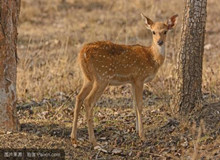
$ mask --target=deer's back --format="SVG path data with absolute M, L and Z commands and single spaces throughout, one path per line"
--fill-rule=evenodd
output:
M 157 69 L 156 64 L 150 51 L 150 48 L 139 45 L 123 45 L 115 44 L 111 42 L 107 41 L 102 41 L 98 42 L 90 43 L 84 46 L 79 55 L 79 62 L 84 73 L 89 74 L 96 78 L 112 81 L 112 84 L 117 83 L 117 81 L 121 83 L 126 82 L 132 81 L 133 79 L 140 78 L 146 79 L 149 75 L 150 76 L 154 75 Z

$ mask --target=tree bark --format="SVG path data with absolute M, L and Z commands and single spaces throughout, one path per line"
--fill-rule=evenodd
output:
M 18 19 L 20 8 L 20 0 L 0 0 L 0 130 L 9 131 L 18 130 L 19 128 L 19 124 L 16 112 L 16 73 L 17 53 L 17 47 L 16 49 L 17 41 L 17 29 Z
M 207 0 L 185 0 L 185 6 L 183 22 L 181 40 L 181 45 L 179 55 L 179 64 L 178 68 L 179 72 L 179 98 L 178 96 L 179 110 L 181 115 L 186 115 L 189 113 L 201 102 L 202 98 L 202 66 L 204 47 L 205 31 L 207 12 L 206 8 L 207 4 Z

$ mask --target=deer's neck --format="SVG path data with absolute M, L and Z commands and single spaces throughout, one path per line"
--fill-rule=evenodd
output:
M 162 65 L 163 61 L 164 63 L 165 55 L 165 44 L 164 44 L 161 46 L 157 44 L 153 43 L 151 46 L 151 52 L 155 61 L 160 65 Z

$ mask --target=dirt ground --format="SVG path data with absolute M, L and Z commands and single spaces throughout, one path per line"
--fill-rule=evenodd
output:
M 216 0 L 208 0 L 207 30 L 203 63 L 203 93 L 204 102 L 190 117 L 190 121 L 180 118 L 177 113 L 178 108 L 175 101 L 177 90 L 176 83 L 178 79 L 176 72 L 177 62 L 177 54 L 179 46 L 184 5 L 184 0 L 115 0 L 111 1 L 97 0 L 47 0 L 22 0 L 19 29 L 18 52 L 19 59 L 17 72 L 18 76 L 17 80 L 18 114 L 21 127 L 21 132 L 14 132 L 0 133 L 0 148 L 36 148 L 63 149 L 65 153 L 65 159 L 107 159 L 111 160 L 126 159 L 171 159 L 194 160 L 201 159 L 220 160 L 220 56 L 220 6 L 220 2 Z M 78 132 L 79 146 L 75 149 L 71 143 L 70 138 L 75 98 L 82 84 L 78 67 L 75 60 L 78 53 L 83 44 L 94 41 L 103 40 L 110 40 L 116 43 L 151 45 L 151 33 L 147 31 L 140 16 L 141 12 L 155 21 L 162 21 L 175 14 L 179 15 L 178 25 L 175 30 L 169 32 L 166 47 L 166 60 L 155 79 L 144 87 L 144 101 L 143 120 L 146 138 L 146 142 L 141 142 L 135 130 L 135 116 L 132 101 L 130 86 L 126 85 L 115 87 L 108 87 L 96 105 L 94 114 L 95 134 L 98 141 L 103 147 L 104 151 L 94 150 L 88 140 L 87 126 L 83 107 L 79 120 L 79 128 Z

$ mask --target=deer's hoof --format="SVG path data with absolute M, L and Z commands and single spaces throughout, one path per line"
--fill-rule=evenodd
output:
M 92 140 L 94 141 L 90 141 L 94 148 L 95 147 L 100 145 L 95 141 L 97 140 Z
M 141 137 L 141 141 L 145 142 L 146 140 L 145 136 L 141 136 L 140 139 Z
M 78 146 L 77 140 L 75 138 L 71 138 L 71 142 L 75 148 Z

